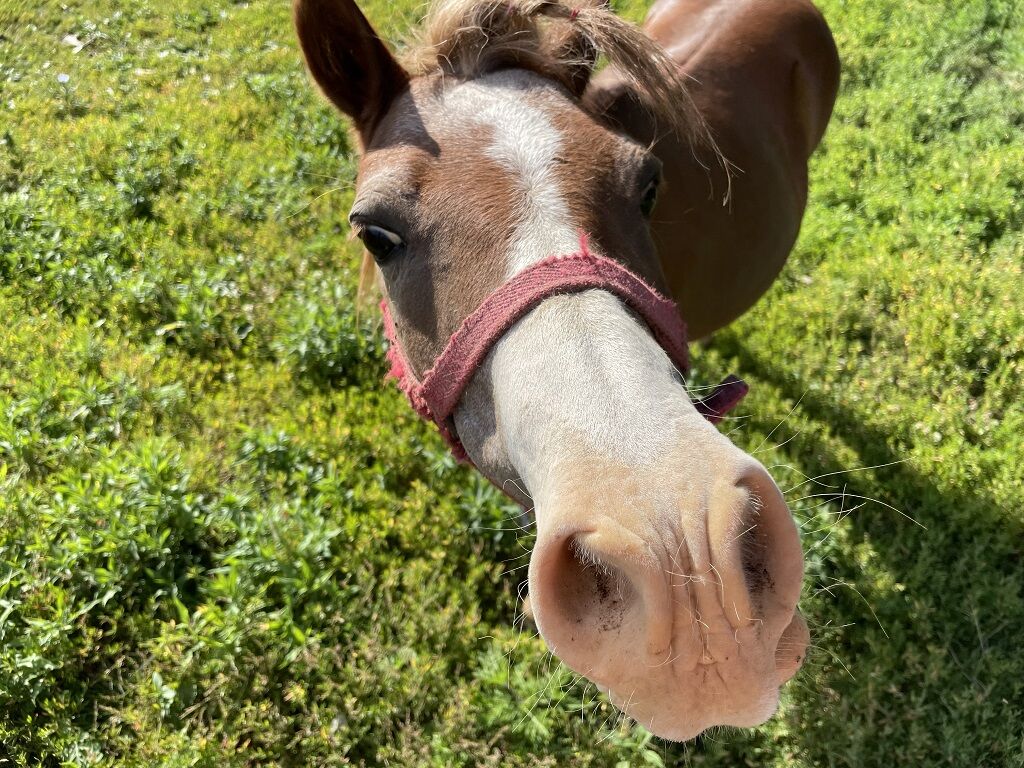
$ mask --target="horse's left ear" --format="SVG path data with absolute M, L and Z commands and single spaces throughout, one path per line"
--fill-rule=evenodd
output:
M 387 48 L 353 0 L 294 0 L 293 11 L 294 21 L 308 69 L 323 92 L 336 107 L 353 119 L 364 146 L 368 144 L 374 130 L 395 99 L 408 86 L 409 76 Z

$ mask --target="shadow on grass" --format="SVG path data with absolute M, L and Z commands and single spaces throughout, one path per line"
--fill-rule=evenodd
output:
M 777 366 L 747 350 L 736 339 L 723 336 L 717 347 L 723 354 L 736 358 L 744 370 L 771 385 L 783 396 L 799 404 L 799 411 L 804 417 L 829 427 L 857 454 L 863 467 L 872 467 L 873 485 L 888 490 L 895 506 L 928 530 L 919 529 L 909 520 L 903 520 L 915 530 L 913 539 L 918 545 L 934 537 L 936 530 L 945 534 L 945 538 L 961 542 L 983 540 L 993 558 L 1005 558 L 1005 567 L 1013 569 L 1020 567 L 1022 552 L 1013 540 L 1024 532 L 1024 523 L 999 508 L 998 501 L 979 487 L 968 493 L 940 486 L 934 479 L 918 471 L 893 449 L 885 432 L 867 423 L 862 415 L 835 402 L 828 394 L 808 388 L 807 382 L 795 378 Z M 802 448 L 803 459 L 812 465 L 808 467 L 822 474 L 848 471 L 823 440 L 804 430 L 792 441 Z M 858 529 L 879 537 L 877 545 L 882 552 L 908 542 L 893 537 L 892 519 L 887 516 L 865 514 L 851 516 Z M 857 475 L 849 475 L 849 487 L 858 486 Z M 987 562 L 990 570 L 997 568 L 996 559 Z M 837 491 L 837 502 L 843 494 Z M 755 413 L 751 421 L 759 421 Z
M 740 369 L 797 403 L 800 417 L 822 429 L 803 429 L 784 449 L 811 476 L 850 471 L 849 456 L 839 457 L 837 440 L 857 455 L 856 465 L 875 469 L 841 475 L 833 499 L 839 505 L 844 495 L 880 499 L 921 524 L 924 529 L 881 505 L 870 504 L 848 516 L 854 547 L 865 541 L 886 583 L 872 584 L 855 557 L 820 563 L 838 585 L 870 585 L 865 597 L 857 589 L 829 591 L 828 611 L 840 626 L 855 625 L 852 629 L 829 628 L 819 643 L 836 646 L 821 650 L 819 659 L 844 658 L 843 668 L 803 679 L 792 724 L 799 740 L 814 758 L 841 765 L 875 765 L 887 739 L 899 738 L 911 754 L 952 764 L 985 764 L 1021 744 L 1013 722 L 1020 717 L 1022 657 L 1018 631 L 1024 624 L 1024 590 L 1021 585 L 1023 525 L 984 488 L 959 486 L 921 472 L 893 447 L 893 436 L 825 393 L 814 390 L 773 362 L 750 351 L 738 337 L 723 333 L 714 344 L 719 352 L 738 361 Z M 775 424 L 754 414 L 750 419 L 768 432 Z

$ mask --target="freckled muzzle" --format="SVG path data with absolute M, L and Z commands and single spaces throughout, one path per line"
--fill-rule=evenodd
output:
M 552 296 L 595 289 L 608 291 L 619 298 L 642 318 L 674 364 L 685 374 L 689 368 L 686 327 L 674 302 L 663 296 L 619 262 L 591 253 L 585 236 L 581 236 L 580 251 L 569 255 L 552 257 L 528 267 L 497 288 L 466 318 L 421 380 L 417 378 L 399 343 L 397 331 L 386 299 L 381 303 L 386 335 L 389 342 L 390 377 L 395 378 L 415 410 L 424 418 L 434 422 L 459 461 L 470 461 L 456 431 L 452 415 L 470 381 L 492 348 L 515 323 L 544 300 Z M 709 396 L 694 402 L 697 410 L 715 424 L 746 395 L 749 387 L 741 380 L 730 375 Z
M 800 668 L 808 641 L 806 625 L 796 609 L 803 578 L 803 561 L 798 532 L 780 491 L 760 464 L 724 441 L 711 440 L 701 445 L 713 459 L 706 467 L 678 456 L 665 456 L 656 469 L 630 470 L 636 482 L 633 490 L 613 465 L 588 467 L 586 483 L 569 476 L 539 502 L 537 539 L 529 566 L 529 584 L 533 617 L 550 650 L 569 667 L 597 684 L 616 706 L 657 735 L 672 740 L 688 740 L 715 724 L 750 728 L 767 720 L 777 709 L 780 687 Z M 702 481 L 696 490 L 681 478 L 684 465 Z

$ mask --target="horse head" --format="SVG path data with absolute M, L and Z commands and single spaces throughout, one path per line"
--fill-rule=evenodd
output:
M 629 291 L 588 285 L 537 295 L 481 346 L 440 423 L 482 473 L 535 513 L 537 537 L 529 568 L 529 592 L 536 624 L 555 656 L 599 686 L 621 710 L 664 738 L 683 741 L 714 725 L 754 726 L 775 713 L 780 687 L 800 666 L 809 635 L 797 608 L 804 566 L 796 525 L 778 488 L 762 465 L 723 436 L 689 397 L 678 359 Z M 712 146 L 669 58 L 639 30 L 596 3 L 571 7 L 552 0 L 445 0 L 429 14 L 422 42 L 399 64 L 352 0 L 295 0 L 295 21 L 308 68 L 325 95 L 355 123 L 362 151 L 350 222 L 376 263 L 404 375 L 422 382 L 488 297 L 488 312 L 504 312 L 505 286 L 558 256 L 621 264 L 645 297 L 669 293 L 649 227 L 663 165 L 650 149 L 622 131 L 588 99 L 588 86 L 599 54 L 626 73 L 661 127 Z

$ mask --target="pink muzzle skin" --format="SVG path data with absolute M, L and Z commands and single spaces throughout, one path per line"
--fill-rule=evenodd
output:
M 673 363 L 685 375 L 689 368 L 686 328 L 675 303 L 662 295 L 617 261 L 590 253 L 585 235 L 579 251 L 570 255 L 550 257 L 527 268 L 496 289 L 464 321 L 422 379 L 417 379 L 401 347 L 386 300 L 381 301 L 385 332 L 389 343 L 387 356 L 391 366 L 388 377 L 394 377 L 414 408 L 423 418 L 434 422 L 457 459 L 464 462 L 470 461 L 456 431 L 452 415 L 465 389 L 495 343 L 521 318 L 544 300 L 552 296 L 596 289 L 608 291 L 618 297 L 644 320 Z M 716 423 L 742 400 L 748 390 L 746 383 L 731 374 L 708 396 L 694 402 L 695 407 L 709 422 Z

